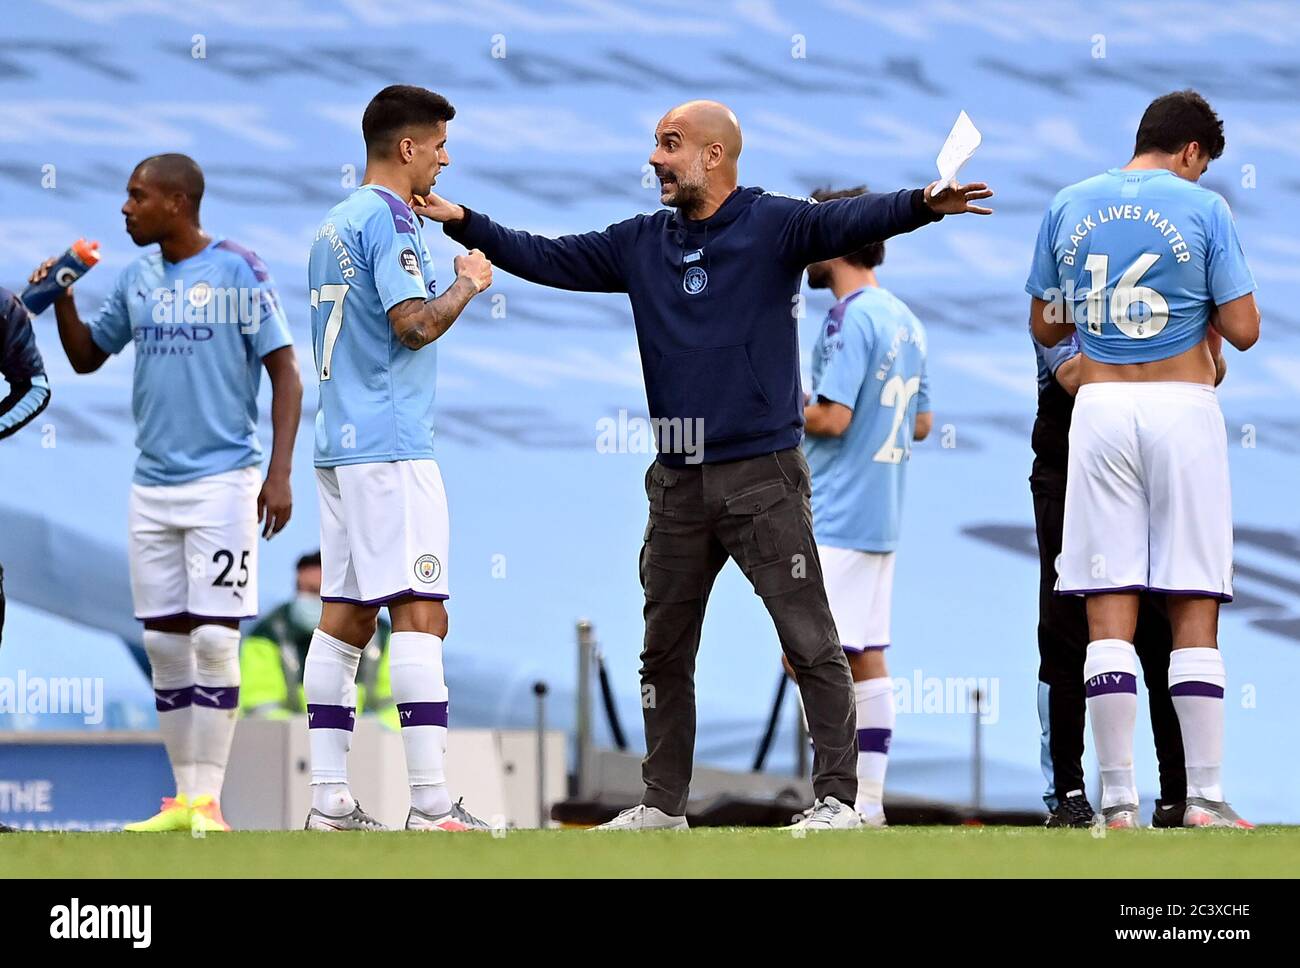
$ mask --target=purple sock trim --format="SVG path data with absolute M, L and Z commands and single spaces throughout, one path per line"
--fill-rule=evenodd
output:
M 1224 687 L 1203 681 L 1189 680 L 1172 685 L 1169 690 L 1171 697 L 1186 696 L 1197 696 L 1220 699 L 1224 698 Z
M 175 689 L 154 689 L 156 710 L 160 712 L 174 711 L 189 707 L 193 701 L 193 686 L 188 686 Z
M 1086 697 L 1091 698 L 1102 695 L 1120 693 L 1130 693 L 1137 695 L 1136 678 L 1134 674 L 1123 672 L 1105 672 L 1086 680 Z
M 399 719 L 401 727 L 416 726 L 448 726 L 448 702 L 426 702 L 400 703 L 396 704 L 399 715 Z
M 857 729 L 858 752 L 870 752 L 887 754 L 891 743 L 892 729 L 874 728 Z
M 307 713 L 309 720 L 309 729 L 338 729 L 352 732 L 355 719 L 355 708 L 336 705 L 314 704 L 308 703 L 307 708 Z
M 239 686 L 205 686 L 196 684 L 193 688 L 193 705 L 203 707 L 230 710 L 238 708 L 240 691 Z

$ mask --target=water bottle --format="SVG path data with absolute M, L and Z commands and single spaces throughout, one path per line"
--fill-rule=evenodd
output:
M 100 261 L 99 242 L 89 242 L 83 238 L 76 241 L 54 264 L 44 279 L 27 287 L 22 293 L 21 300 L 32 315 L 38 315 L 50 306 L 60 294 Z

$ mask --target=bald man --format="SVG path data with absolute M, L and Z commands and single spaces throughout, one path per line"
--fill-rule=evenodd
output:
M 91 373 L 130 344 L 134 345 L 133 404 L 138 452 L 129 505 L 129 564 L 135 615 L 143 623 L 143 643 L 150 660 L 160 730 L 176 781 L 176 796 L 163 797 L 160 813 L 125 829 L 140 832 L 183 830 L 205 833 L 228 830 L 219 803 L 239 702 L 239 620 L 257 616 L 258 531 L 268 539 L 284 527 L 291 515 L 290 472 L 294 439 L 300 419 L 302 387 L 287 321 L 267 269 L 254 252 L 202 230 L 199 215 L 205 180 L 197 163 L 183 154 L 162 154 L 145 159 L 131 172 L 121 212 L 133 243 L 151 248 L 122 271 L 95 319 L 81 321 L 70 287 L 54 303 L 60 341 L 75 372 Z M 261 369 L 271 377 L 273 444 L 265 479 L 260 472 L 263 452 L 256 434 Z M 31 278 L 39 282 L 54 261 L 48 259 Z
M 650 515 L 640 556 L 645 625 L 641 675 L 647 751 L 642 802 L 603 826 L 607 829 L 685 828 L 696 724 L 693 674 L 706 603 L 717 573 L 730 557 L 736 561 L 773 618 L 783 651 L 797 677 L 815 746 L 813 807 L 798 824 L 812 830 L 858 826 L 854 691 L 827 600 L 812 530 L 809 469 L 798 448 L 803 431 L 796 308 L 803 269 L 959 212 L 990 213 L 973 202 L 993 194 L 982 184 L 859 196 L 821 203 L 737 185 L 742 136 L 735 114 L 715 101 L 692 101 L 670 110 L 657 125 L 651 163 L 660 182 L 662 208 L 593 232 L 551 239 L 505 228 L 479 213 L 432 195 L 414 211 L 443 223 L 446 234 L 470 248 L 479 248 L 498 268 L 539 284 L 576 291 L 623 292 L 630 295 L 658 454 L 645 476 Z

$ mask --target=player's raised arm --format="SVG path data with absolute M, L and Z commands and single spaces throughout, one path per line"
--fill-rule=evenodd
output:
M 470 249 L 480 249 L 498 267 L 530 282 L 571 291 L 626 292 L 627 286 L 620 256 L 620 248 L 613 236 L 625 222 L 600 231 L 550 238 L 500 226 L 484 215 L 431 194 L 414 205 L 415 213 L 442 223 L 446 234 Z
M 73 296 L 72 287 L 68 287 L 53 302 L 60 340 L 70 363 L 75 372 L 83 374 L 95 371 L 105 362 L 110 354 L 101 348 L 93 337 L 91 328 L 80 319 Z M 119 290 L 115 288 L 101 311 L 106 330 L 118 322 L 127 320 L 125 305 Z M 29 282 L 36 283 L 44 279 L 57 259 L 49 258 L 30 275 Z M 127 339 L 122 345 L 130 340 L 129 323 L 127 322 Z
M 932 197 L 927 189 L 903 190 L 891 193 L 867 193 L 820 203 L 781 196 L 769 196 L 787 209 L 785 225 L 777 238 L 777 244 L 788 261 L 804 265 L 845 255 L 873 242 L 879 242 L 940 220 L 944 215 L 965 213 L 990 214 L 992 210 L 972 203 L 994 195 L 983 182 L 950 187 Z
M 452 325 L 473 297 L 488 288 L 492 281 L 492 263 L 476 248 L 465 255 L 457 256 L 454 262 L 457 275 L 455 282 L 439 296 L 427 299 L 409 299 L 392 306 L 388 311 L 388 317 L 393 331 L 403 346 L 415 351 L 441 337 Z

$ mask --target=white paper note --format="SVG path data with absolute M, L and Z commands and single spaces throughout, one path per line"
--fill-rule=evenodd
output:
M 933 191 L 940 191 L 953 184 L 960 169 L 973 155 L 981 143 L 983 137 L 964 110 L 962 110 L 937 157 L 938 183 Z

